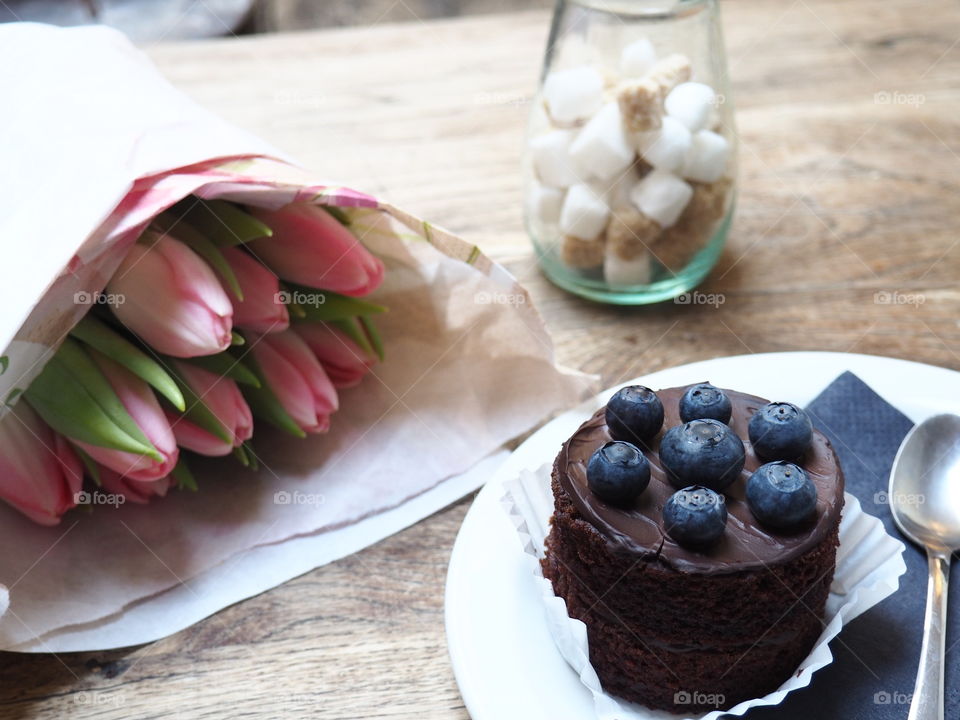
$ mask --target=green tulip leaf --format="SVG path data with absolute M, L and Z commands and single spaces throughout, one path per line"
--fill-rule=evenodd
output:
M 104 409 L 91 393 L 67 368 L 64 363 L 55 356 L 32 382 L 25 394 L 26 400 L 48 425 L 59 433 L 72 440 L 100 447 L 147 456 L 159 461 L 163 459 L 153 446 L 126 433 Z
M 240 245 L 260 238 L 273 236 L 273 232 L 271 228 L 233 203 L 221 200 L 199 200 L 192 196 L 175 206 L 172 210 L 191 226 L 220 247 L 230 247 Z
M 355 316 L 364 316 L 378 314 L 388 311 L 386 307 L 362 299 L 344 296 L 327 290 L 309 288 L 305 286 L 287 283 L 287 294 L 291 301 L 288 305 L 294 315 L 310 322 L 326 322 L 349 319 Z
M 230 353 L 225 351 L 214 355 L 191 358 L 185 361 L 220 376 L 228 377 L 240 384 L 260 387 L 260 381 L 255 374 L 239 359 Z
M 360 321 L 378 359 L 382 362 L 385 357 L 384 347 L 378 330 L 370 317 L 366 316 L 361 316 Z
M 160 393 L 181 412 L 185 409 L 184 398 L 173 378 L 160 365 L 134 344 L 97 318 L 89 314 L 71 331 L 71 335 L 125 367 Z
M 186 410 L 182 413 L 185 418 L 196 425 L 224 442 L 233 443 L 233 436 L 220 420 L 207 406 L 202 399 L 174 369 L 171 372 L 186 400 Z
M 188 466 L 183 452 L 181 451 L 177 464 L 171 472 L 171 476 L 175 479 L 178 490 L 188 490 L 196 492 L 198 488 L 195 478 Z
M 343 320 L 338 320 L 330 321 L 328 324 L 344 333 L 366 353 L 370 355 L 374 355 L 375 351 L 371 344 L 363 325 L 360 322 L 359 318 L 350 318 Z

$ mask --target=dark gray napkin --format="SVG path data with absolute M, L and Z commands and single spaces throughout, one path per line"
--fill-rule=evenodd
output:
M 901 441 L 914 424 L 849 371 L 826 388 L 807 408 L 815 426 L 829 438 L 840 459 L 845 476 L 847 491 L 858 498 L 864 511 L 881 519 L 889 534 L 905 542 L 907 573 L 901 577 L 898 591 L 844 627 L 830 645 L 835 659 L 831 664 L 815 673 L 809 687 L 791 693 L 780 706 L 754 709 L 745 716 L 751 720 L 773 720 L 823 718 L 834 720 L 901 720 L 907 717 L 919 661 L 928 572 L 925 554 L 900 536 L 891 516 L 886 494 L 891 466 Z M 960 630 L 960 601 L 950 602 L 946 660 L 946 718 L 960 718 L 960 647 L 955 646 Z

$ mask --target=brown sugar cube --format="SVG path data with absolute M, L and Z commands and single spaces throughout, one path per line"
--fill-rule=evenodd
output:
M 708 242 L 717 221 L 722 217 L 726 204 L 726 198 L 731 184 L 729 179 L 724 178 L 714 183 L 707 184 L 693 183 L 694 192 L 687 206 L 676 223 L 665 231 L 650 245 L 651 251 L 657 260 L 668 269 L 674 272 L 681 270 Z
M 604 248 L 603 233 L 597 238 L 590 240 L 584 240 L 571 235 L 565 235 L 562 240 L 561 251 L 561 259 L 563 263 L 570 267 L 584 269 L 596 268 L 603 264 L 604 254 Z
M 673 54 L 657 62 L 645 76 L 639 79 L 623 81 L 617 88 L 617 100 L 625 123 L 632 132 L 646 132 L 658 129 L 662 125 L 663 101 L 672 89 L 677 85 L 690 79 L 692 71 L 689 59 L 679 54 Z
M 646 252 L 661 232 L 660 226 L 654 221 L 633 207 L 614 209 L 606 229 L 606 240 L 609 251 L 622 260 L 632 260 Z
M 666 97 L 677 85 L 689 81 L 692 75 L 692 67 L 690 61 L 686 56 L 679 54 L 672 54 L 659 61 L 652 67 L 647 76 L 659 86 L 662 98 Z
M 658 129 L 661 125 L 663 112 L 663 97 L 658 83 L 649 77 L 645 77 L 637 80 L 624 81 L 617 88 L 617 99 L 622 117 L 628 129 L 634 132 L 646 132 Z

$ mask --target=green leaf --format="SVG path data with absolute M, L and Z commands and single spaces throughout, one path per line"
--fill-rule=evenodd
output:
M 243 445 L 234 447 L 233 452 L 234 457 L 245 467 L 250 467 L 250 461 L 245 449 Z
M 173 378 L 155 361 L 133 343 L 129 341 L 103 322 L 88 314 L 71 332 L 72 336 L 80 340 L 125 367 L 160 393 L 182 412 L 185 408 L 183 396 Z
M 385 354 L 382 340 L 376 327 L 371 318 L 365 316 L 360 318 L 360 322 L 363 326 L 375 353 L 381 362 L 385 359 Z
M 249 463 L 249 468 L 254 471 L 259 470 L 260 465 L 258 457 L 250 441 L 246 441 L 242 446 L 243 448 Z
M 97 401 L 88 389 L 74 376 L 56 355 L 47 364 L 38 377 L 34 379 L 25 394 L 26 400 L 42 419 L 56 431 L 72 440 L 110 449 L 142 455 L 162 461 L 162 456 L 151 445 L 133 437 L 122 429 Z
M 92 349 L 88 351 L 77 341 L 68 337 L 58 349 L 54 359 L 60 363 L 89 394 L 115 424 L 126 434 L 149 449 L 148 456 L 162 462 L 162 457 L 130 415 L 103 373 L 94 361 L 92 355 L 97 355 L 98 351 Z
M 214 355 L 191 358 L 184 361 L 220 376 L 228 377 L 241 384 L 260 387 L 260 381 L 254 373 L 244 365 L 242 361 L 230 353 L 225 351 Z
M 386 307 L 362 299 L 349 297 L 325 290 L 309 288 L 305 286 L 287 283 L 288 291 L 290 297 L 294 302 L 290 304 L 291 310 L 295 307 L 303 310 L 303 320 L 313 322 L 326 322 L 382 313 L 387 311 Z
M 176 206 L 182 210 L 184 220 L 218 246 L 223 247 L 232 247 L 260 238 L 272 236 L 273 232 L 271 228 L 234 204 L 223 200 L 198 200 L 194 197 L 191 197 Z
M 168 213 L 162 213 L 154 219 L 154 225 L 187 245 L 205 260 L 223 280 L 232 294 L 240 301 L 244 299 L 239 282 L 231 266 L 217 245 L 194 228 Z
M 195 478 L 186 462 L 183 451 L 181 453 L 177 464 L 171 472 L 171 476 L 176 480 L 178 489 L 183 490 L 185 489 L 196 492 L 198 488 Z
M 252 356 L 249 360 L 252 369 L 262 384 L 259 388 L 247 386 L 241 388 L 243 394 L 254 415 L 276 427 L 300 438 L 305 438 L 306 434 L 283 407 L 269 386 L 261 370 Z
M 184 417 L 202 429 L 227 443 L 232 443 L 234 438 L 227 428 L 205 404 L 202 399 L 176 371 L 172 370 L 173 376 L 186 400 L 186 409 L 183 413 Z
M 99 469 L 97 465 L 87 452 L 75 444 L 71 443 L 71 447 L 80 459 L 84 466 L 87 473 L 98 487 L 102 485 L 101 481 Z
M 330 205 L 321 205 L 319 206 L 330 214 L 342 225 L 346 227 L 350 226 L 351 222 L 350 218 L 342 208 Z
M 329 325 L 333 326 L 345 334 L 365 352 L 371 355 L 375 355 L 375 350 L 371 345 L 367 334 L 364 328 L 360 323 L 359 318 L 350 318 L 346 320 L 338 320 L 330 321 Z
M 0 356 L 0 375 L 4 374 L 7 370 L 9 366 L 9 356 Z

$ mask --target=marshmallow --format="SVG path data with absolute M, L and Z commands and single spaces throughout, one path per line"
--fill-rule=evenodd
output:
M 656 61 L 656 51 L 648 38 L 641 38 L 624 47 L 621 53 L 620 64 L 620 74 L 625 77 L 639 77 L 644 75 L 652 68 Z
M 561 210 L 560 229 L 563 234 L 586 240 L 592 240 L 598 237 L 605 228 L 609 214 L 609 210 L 604 200 L 596 190 L 587 184 L 577 184 L 570 188 L 565 199 Z
M 544 83 L 542 93 L 550 115 L 557 123 L 568 124 L 592 115 L 601 107 L 603 95 L 603 79 L 598 71 L 590 67 L 583 66 L 569 69 L 553 71 L 547 77 Z
M 622 287 L 646 284 L 650 283 L 652 272 L 650 253 L 645 251 L 628 260 L 622 258 L 608 247 L 604 257 L 603 270 L 605 282 L 614 287 Z
M 640 211 L 664 228 L 669 227 L 675 223 L 693 194 L 693 188 L 681 179 L 666 171 L 654 169 L 643 178 L 632 190 L 630 196 L 631 200 Z
M 540 181 L 546 185 L 559 188 L 565 188 L 577 182 L 579 178 L 570 158 L 569 153 L 570 146 L 576 136 L 576 132 L 572 130 L 554 130 L 544 134 L 534 137 L 529 144 L 533 166 Z
M 543 225 L 558 225 L 564 198 L 564 190 L 546 186 L 534 181 L 528 191 L 528 215 L 530 219 Z
M 664 100 L 664 108 L 667 114 L 683 123 L 692 132 L 699 130 L 706 125 L 710 112 L 716 101 L 713 89 L 707 85 L 695 82 L 683 82 L 671 90 Z
M 603 107 L 583 128 L 570 147 L 570 155 L 576 168 L 596 179 L 606 180 L 622 173 L 633 161 L 635 153 L 623 124 L 618 103 L 610 102 Z
M 693 135 L 691 146 L 679 174 L 688 179 L 705 183 L 713 183 L 720 179 L 725 172 L 729 154 L 729 143 L 723 136 L 708 130 L 701 130 Z
M 663 118 L 661 128 L 641 135 L 638 142 L 638 148 L 643 159 L 653 167 L 671 172 L 677 171 L 683 165 L 691 147 L 692 141 L 691 133 L 684 124 L 674 118 L 668 116 Z

